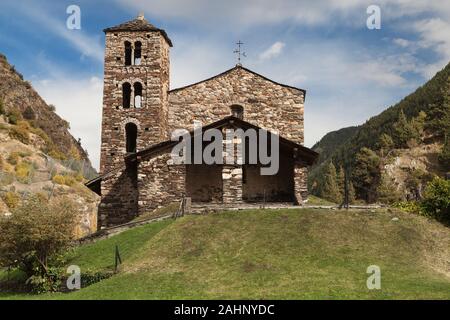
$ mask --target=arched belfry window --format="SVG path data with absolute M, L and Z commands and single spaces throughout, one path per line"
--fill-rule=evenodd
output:
M 138 129 L 135 123 L 127 123 L 125 127 L 126 139 L 126 152 L 129 153 L 136 153 L 137 149 L 137 135 Z
M 141 65 L 142 55 L 142 44 L 140 41 L 136 41 L 134 47 L 134 65 Z
M 134 85 L 134 107 L 137 108 L 141 108 L 142 106 L 142 93 L 143 91 L 142 84 L 138 82 L 137 81 Z
M 126 41 L 125 44 L 125 65 L 128 66 L 132 65 L 132 44 L 130 42 Z
M 231 115 L 242 120 L 243 120 L 244 116 L 244 110 L 242 106 L 238 105 L 233 105 L 230 107 L 231 113 Z
M 122 87 L 123 101 L 123 108 L 126 109 L 130 108 L 131 104 L 131 87 L 130 83 L 126 83 L 128 82 L 124 83 L 123 83 Z

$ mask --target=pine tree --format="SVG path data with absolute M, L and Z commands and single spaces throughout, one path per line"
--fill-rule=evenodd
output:
M 337 178 L 336 169 L 332 161 L 330 161 L 326 168 L 326 170 L 324 174 L 324 181 L 322 189 L 322 196 L 323 198 L 336 203 L 340 203 L 342 200 L 341 194 L 339 190 L 339 187 L 337 182 Z
M 376 190 L 379 183 L 381 173 L 380 172 L 380 159 L 376 153 L 370 149 L 364 147 L 359 150 L 356 156 L 354 168 L 352 172 L 352 179 L 355 188 L 357 192 L 358 197 L 365 200 L 370 203 L 376 201 Z
M 414 138 L 415 137 L 414 130 L 412 126 L 408 121 L 405 114 L 401 108 L 400 110 L 399 117 L 397 121 L 394 125 L 394 130 L 395 136 L 394 134 L 395 142 L 396 146 L 402 148 L 407 146 L 408 141 Z
M 391 204 L 401 200 L 401 196 L 397 189 L 396 189 L 394 184 L 391 178 L 385 173 L 383 174 L 382 174 L 379 186 L 377 188 L 378 201 L 382 202 L 380 203 Z
M 389 135 L 385 133 L 383 133 L 380 137 L 378 142 L 377 145 L 380 150 L 380 154 L 382 158 L 383 157 L 388 154 L 389 151 L 394 147 L 394 143 L 392 137 Z

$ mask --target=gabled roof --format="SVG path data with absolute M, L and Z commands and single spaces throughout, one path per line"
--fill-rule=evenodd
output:
M 308 165 L 312 165 L 316 160 L 319 154 L 312 150 L 288 139 L 279 136 L 280 147 L 286 149 L 293 150 L 297 158 L 302 160 Z M 175 146 L 179 142 L 177 141 L 167 140 L 162 142 L 158 143 L 138 152 L 124 157 L 126 163 L 129 163 L 151 158 L 152 156 Z M 233 116 L 229 116 L 201 128 L 203 132 L 209 129 L 218 128 L 216 129 L 231 125 L 238 128 L 253 129 L 257 130 L 262 128 Z M 85 185 L 100 195 L 100 184 L 102 180 L 125 166 L 125 162 L 124 164 L 123 165 L 116 167 L 94 179 L 88 181 Z M 194 136 L 194 131 L 190 131 L 191 136 Z
M 150 23 L 145 19 L 142 14 L 135 19 L 118 25 L 113 27 L 107 28 L 103 30 L 105 33 L 112 32 L 160 32 L 166 40 L 171 47 L 173 46 L 172 42 L 165 31 L 156 27 Z
M 303 160 L 308 165 L 312 165 L 316 160 L 319 154 L 314 151 L 297 143 L 282 137 L 278 136 L 279 138 L 280 146 L 294 150 L 299 158 Z M 151 146 L 138 152 L 125 157 L 125 161 L 132 161 L 146 159 L 157 153 L 161 152 L 178 144 L 178 141 L 167 140 Z M 240 119 L 233 116 L 229 116 L 203 127 L 202 128 L 202 132 L 214 128 L 219 129 L 231 125 L 237 128 L 252 129 L 258 130 L 260 127 Z M 194 136 L 194 131 L 190 131 L 191 136 Z
M 225 75 L 232 72 L 236 70 L 243 70 L 259 77 L 272 83 L 283 87 L 292 89 L 297 90 L 303 92 L 304 95 L 306 95 L 306 90 L 288 85 L 277 82 L 268 78 L 249 69 L 242 66 L 242 65 L 239 64 L 234 67 L 214 76 L 211 77 L 198 82 L 181 87 L 170 90 L 169 93 L 175 92 L 194 86 L 208 81 Z

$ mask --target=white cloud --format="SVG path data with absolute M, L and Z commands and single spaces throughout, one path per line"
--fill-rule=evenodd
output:
M 56 19 L 49 11 L 42 10 L 42 8 L 34 3 L 26 2 L 27 3 L 17 4 L 16 10 L 28 17 L 34 23 L 39 26 L 40 30 L 45 29 L 45 32 L 55 35 L 68 42 L 71 46 L 82 54 L 82 57 L 86 56 L 94 59 L 98 62 L 103 62 L 103 56 L 104 52 L 103 47 L 100 42 L 100 37 L 98 36 L 94 37 L 87 34 L 82 30 L 69 30 L 66 26 L 65 21 Z
M 259 59 L 260 61 L 269 60 L 278 56 L 281 54 L 285 46 L 285 43 L 278 41 L 273 44 L 267 49 L 259 55 Z
M 70 122 L 71 132 L 76 139 L 80 137 L 83 148 L 87 149 L 94 167 L 99 168 L 101 126 L 102 96 L 103 81 L 95 76 L 85 78 L 73 79 L 66 77 L 59 78 L 39 79 L 32 81 L 34 87 L 48 104 L 52 104 L 56 106 L 56 112 L 64 119 Z

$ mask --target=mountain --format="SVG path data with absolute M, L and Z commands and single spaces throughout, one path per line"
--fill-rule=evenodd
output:
M 352 126 L 354 127 L 349 127 L 327 133 L 323 138 L 312 147 L 313 150 L 319 153 L 318 163 L 325 161 L 333 154 L 337 147 L 338 147 L 352 138 L 359 129 L 360 128 L 356 126 Z
M 92 168 L 91 163 L 88 157 L 87 153 L 69 132 L 70 124 L 55 113 L 55 107 L 46 103 L 33 88 L 29 82 L 24 80 L 22 75 L 14 69 L 16 68 L 10 65 L 5 56 L 0 54 L 0 99 L 3 103 L 4 113 L 17 113 L 32 124 L 36 128 L 43 130 L 50 140 L 49 150 L 63 158 L 72 151 L 76 150 L 81 160 L 85 161 L 87 168 Z
M 414 92 L 376 116 L 371 118 L 362 125 L 357 127 L 351 127 L 328 133 L 312 148 L 321 153 L 319 160 L 310 170 L 310 188 L 312 193 L 326 198 L 322 188 L 325 172 L 331 161 L 337 169 L 346 167 L 351 177 L 351 182 L 355 187 L 358 198 L 371 202 L 381 199 L 378 194 L 383 185 L 391 185 L 390 190 L 383 190 L 388 193 L 393 192 L 401 199 L 420 198 L 423 187 L 434 175 L 443 175 L 450 170 L 449 152 L 450 122 L 450 63 L 429 81 Z
M 47 105 L 44 101 L 28 82 L 8 63 L 5 56 L 0 55 L 0 214 L 8 216 L 25 199 L 31 195 L 35 195 L 47 198 L 58 197 L 70 197 L 80 205 L 81 211 L 80 222 L 75 228 L 76 233 L 81 236 L 96 230 L 96 215 L 98 200 L 98 196 L 85 187 L 83 182 L 95 176 L 96 172 L 93 168 L 86 152 L 69 132 L 69 123 L 54 113 L 54 107 Z

